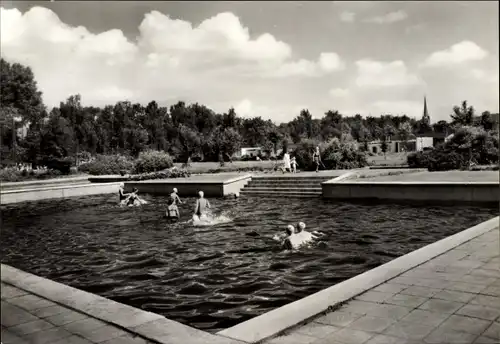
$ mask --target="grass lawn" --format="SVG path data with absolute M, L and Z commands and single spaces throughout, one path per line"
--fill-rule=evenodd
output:
M 216 170 L 220 172 L 231 172 L 236 171 L 239 169 L 272 170 L 277 163 L 282 164 L 281 161 L 270 161 L 243 161 L 225 162 L 224 168 L 220 166 L 220 163 L 216 162 L 192 162 L 190 167 L 188 169 L 190 173 L 194 174 L 203 173 L 207 173 L 210 171 Z M 182 168 L 183 163 L 176 163 L 177 168 Z
M 389 153 L 385 156 L 383 155 L 367 156 L 367 160 L 370 165 L 373 166 L 391 166 L 406 165 L 407 163 L 407 154 L 405 153 Z

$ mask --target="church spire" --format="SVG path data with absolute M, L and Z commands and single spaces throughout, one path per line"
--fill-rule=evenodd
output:
M 426 98 L 425 94 L 424 97 L 424 107 L 422 119 L 422 122 L 426 124 L 426 125 L 430 125 L 430 117 L 428 113 Z

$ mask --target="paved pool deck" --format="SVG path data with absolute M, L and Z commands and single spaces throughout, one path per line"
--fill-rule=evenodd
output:
M 1 287 L 1 340 L 3 344 L 85 344 L 97 343 L 114 344 L 151 344 L 156 343 L 136 336 L 128 332 L 82 313 L 75 311 L 33 294 L 24 290 L 2 282 Z
M 365 176 L 364 182 L 420 182 L 459 182 L 463 183 L 478 182 L 499 182 L 499 171 L 455 171 L 437 172 L 419 171 L 421 172 L 385 175 L 374 173 Z
M 479 344 L 500 343 L 500 269 L 499 228 L 491 230 L 436 257 L 348 301 L 338 308 L 296 328 L 288 330 L 285 335 L 266 340 L 265 344 L 432 344 L 444 343 Z

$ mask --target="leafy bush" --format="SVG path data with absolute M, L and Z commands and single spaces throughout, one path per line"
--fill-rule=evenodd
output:
M 295 156 L 298 164 L 302 170 L 313 170 L 317 167 L 313 161 L 312 156 L 316 147 L 320 147 L 321 157 L 325 169 L 349 169 L 363 167 L 368 165 L 366 158 L 366 154 L 358 149 L 357 144 L 353 141 L 341 142 L 336 138 L 335 138 L 326 143 L 320 143 L 314 140 L 306 140 L 300 144 L 291 156 Z
M 469 169 L 471 162 L 481 165 L 490 165 L 498 164 L 498 135 L 494 132 L 487 132 L 480 128 L 474 127 L 463 127 L 458 129 L 452 138 L 447 142 L 431 150 L 410 154 L 407 159 L 409 167 L 427 168 L 431 171 L 441 171 L 461 169 Z
M 407 163 L 410 168 L 428 168 L 429 164 L 429 156 L 432 151 L 428 151 L 424 152 L 420 151 L 419 152 L 415 152 L 408 154 L 407 159 Z
M 79 171 L 93 175 L 123 174 L 132 170 L 135 164 L 127 158 L 121 155 L 98 155 L 95 160 L 87 163 L 80 165 L 78 169 Z
M 160 171 L 173 167 L 173 160 L 169 154 L 165 152 L 150 150 L 140 153 L 138 158 L 135 163 L 134 172 L 137 173 L 146 173 Z
M 156 179 L 179 178 L 189 177 L 190 173 L 186 170 L 176 169 L 170 169 L 172 170 L 167 170 L 156 172 L 152 172 L 133 175 L 129 177 L 129 180 L 132 181 L 151 180 Z
M 355 142 L 351 141 L 341 142 L 336 138 L 329 141 L 322 155 L 322 159 L 323 163 L 327 169 L 348 169 L 364 167 L 368 165 L 365 153 L 359 150 Z
M 9 167 L 0 170 L 0 181 L 5 182 L 17 182 L 27 180 L 33 180 L 40 179 L 40 180 L 52 178 L 59 176 L 63 173 L 57 170 L 29 170 L 31 171 L 23 170 L 19 170 L 15 167 Z
M 44 157 L 46 158 L 42 158 L 38 165 L 46 166 L 48 170 L 56 170 L 60 172 L 62 174 L 66 175 L 71 173 L 71 168 L 73 161 L 73 159 L 69 158 L 64 158 Z

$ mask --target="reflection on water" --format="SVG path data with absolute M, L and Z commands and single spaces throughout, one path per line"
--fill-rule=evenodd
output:
M 64 200 L 50 200 L 2 207 L 1 256 L 2 262 L 50 279 L 162 315 L 200 329 L 214 331 L 232 326 L 354 276 L 409 252 L 495 216 L 499 210 L 470 207 L 429 207 L 392 204 L 377 205 L 341 203 L 315 199 L 293 199 L 243 198 L 236 200 L 211 199 L 215 214 L 223 214 L 234 221 L 207 227 L 196 227 L 185 223 L 168 224 L 164 217 L 167 199 L 163 197 L 146 197 L 151 203 L 142 207 L 121 208 L 117 204 L 117 196 L 104 195 Z M 320 243 L 297 252 L 280 251 L 271 237 L 288 223 L 304 221 L 310 230 L 320 230 L 325 234 Z M 195 200 L 190 198 L 187 203 L 180 206 L 182 222 L 189 221 Z

